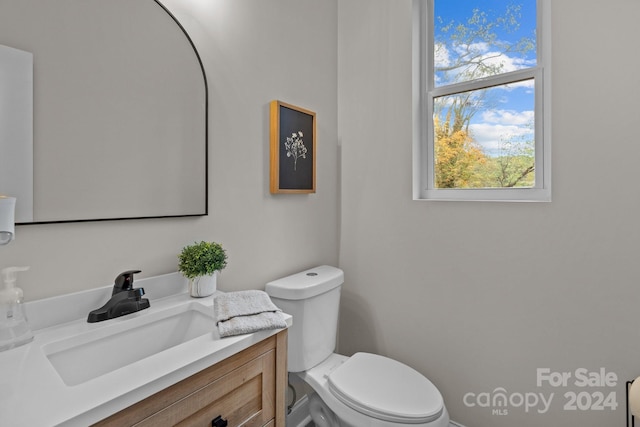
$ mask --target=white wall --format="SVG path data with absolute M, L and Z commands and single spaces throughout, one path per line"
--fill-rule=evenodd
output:
M 637 131 L 640 84 L 636 51 L 640 2 L 633 0 L 592 1 L 570 0 L 552 1 L 553 61 L 553 202 L 524 204 L 412 201 L 411 0 L 341 0 L 338 4 L 339 27 L 338 80 L 339 132 L 342 156 L 342 207 L 340 264 L 346 274 L 341 313 L 340 350 L 348 354 L 362 350 L 377 351 L 408 363 L 429 377 L 441 390 L 453 419 L 471 427 L 607 426 L 624 425 L 625 381 L 640 375 L 640 334 L 636 315 L 640 300 L 637 263 L 640 234 L 640 194 L 636 180 L 640 153 Z M 508 415 L 492 415 L 492 408 L 468 407 L 462 401 L 466 393 L 492 392 L 501 387 L 512 393 L 555 393 L 548 413 L 507 406 Z M 616 387 L 578 388 L 572 377 L 565 388 L 536 387 L 536 368 L 573 372 L 580 367 L 595 371 L 602 367 L 618 376 Z M 615 392 L 617 411 L 567 411 L 565 392 Z
M 119 272 L 132 268 L 143 269 L 142 277 L 176 271 L 178 253 L 184 245 L 203 239 L 221 242 L 228 250 L 229 262 L 218 283 L 222 290 L 261 288 L 267 281 L 322 263 L 337 264 L 339 205 L 337 146 L 337 41 L 337 7 L 335 1 L 291 0 L 168 0 L 164 3 L 177 15 L 192 36 L 203 59 L 209 82 L 210 117 L 209 162 L 209 216 L 198 218 L 115 221 L 90 223 L 17 226 L 15 242 L 0 249 L 0 268 L 12 265 L 31 265 L 31 270 L 20 277 L 27 301 L 110 284 Z M 317 193 L 310 195 L 270 195 L 269 189 L 269 101 L 279 99 L 315 111 L 318 119 Z

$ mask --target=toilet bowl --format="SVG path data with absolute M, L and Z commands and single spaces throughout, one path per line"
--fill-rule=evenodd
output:
M 307 371 L 296 374 L 313 388 L 316 394 L 310 396 L 310 414 L 317 427 L 361 427 L 365 426 L 382 427 L 412 426 L 417 427 L 447 427 L 449 423 L 449 416 L 440 393 L 430 381 L 416 371 L 392 359 L 366 353 L 357 353 L 350 358 L 337 354 L 333 354 L 320 364 Z
M 368 353 L 357 353 L 350 357 L 334 354 L 340 292 L 344 277 L 342 270 L 329 266 L 321 266 L 268 283 L 265 289 L 276 306 L 293 316 L 293 325 L 289 328 L 288 371 L 292 374 L 297 375 L 316 392 L 309 397 L 311 416 L 317 427 L 401 427 L 449 427 L 449 416 L 440 392 L 426 377 L 410 367 L 387 357 Z
M 338 426 L 339 422 L 335 414 L 319 396 L 318 394 L 314 392 L 309 397 L 309 412 L 312 420 L 313 420 L 315 427 L 329 427 Z

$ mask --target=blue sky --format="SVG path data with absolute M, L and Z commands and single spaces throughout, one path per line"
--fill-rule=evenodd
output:
M 509 5 L 520 5 L 522 16 L 520 22 L 520 31 L 513 33 L 509 33 L 498 31 L 498 34 L 501 38 L 514 40 L 523 37 L 531 37 L 536 25 L 536 0 L 435 0 L 435 17 L 439 16 L 443 18 L 445 22 L 452 20 L 465 22 L 470 15 L 472 10 L 477 8 L 485 11 L 494 17 L 503 14 L 506 9 Z
M 533 118 L 533 81 L 512 87 L 507 90 L 500 88 L 491 89 L 493 102 L 473 117 L 470 127 L 475 140 L 484 147 L 486 154 L 499 155 L 498 148 L 503 140 L 510 138 L 532 137 L 530 124 Z M 484 10 L 488 15 L 488 22 L 496 22 L 497 18 L 503 15 L 509 5 L 521 5 L 521 15 L 518 21 L 520 25 L 516 31 L 507 31 L 501 26 L 496 26 L 495 33 L 499 41 L 514 44 L 523 37 L 534 38 L 536 25 L 536 0 L 435 0 L 435 39 L 450 40 L 448 36 L 442 32 L 438 17 L 442 18 L 443 23 L 453 22 L 468 26 L 467 20 L 473 15 L 473 9 Z M 535 48 L 524 56 L 519 53 L 500 54 L 497 47 L 484 43 L 482 39 L 472 40 L 474 49 L 489 62 L 501 63 L 505 72 L 535 66 Z M 436 50 L 436 64 L 446 65 L 453 63 L 466 46 L 456 46 L 445 41 L 446 45 L 440 45 Z M 447 84 L 439 73 L 436 77 L 436 85 Z

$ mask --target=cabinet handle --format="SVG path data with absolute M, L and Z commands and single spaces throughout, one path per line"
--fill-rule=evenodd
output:
M 226 419 L 225 421 L 222 417 L 223 416 L 217 416 L 216 418 L 212 420 L 212 424 L 211 422 L 212 427 L 227 427 L 228 423 Z

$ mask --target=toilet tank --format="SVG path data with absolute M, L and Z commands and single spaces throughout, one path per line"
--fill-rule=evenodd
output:
M 285 312 L 293 316 L 293 325 L 289 328 L 288 349 L 288 371 L 293 372 L 305 371 L 320 363 L 335 351 L 341 285 L 344 281 L 344 275 L 343 271 L 335 267 L 324 265 L 285 277 L 266 284 L 265 290 L 275 305 Z

